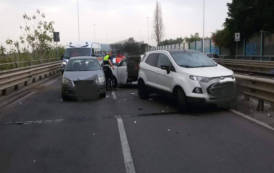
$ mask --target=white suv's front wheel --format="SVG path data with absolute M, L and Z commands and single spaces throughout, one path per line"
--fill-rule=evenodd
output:
M 178 108 L 181 112 L 185 112 L 187 109 L 187 102 L 186 98 L 187 99 L 184 92 L 181 88 L 177 88 L 175 91 L 175 96 L 176 94 Z
M 141 79 L 139 80 L 138 81 L 138 94 L 141 99 L 147 99 L 149 96 L 149 92 L 147 87 L 142 79 Z

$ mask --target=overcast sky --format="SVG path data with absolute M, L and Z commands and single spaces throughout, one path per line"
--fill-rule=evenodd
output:
M 99 42 L 110 43 L 126 39 L 132 37 L 139 41 L 143 41 L 153 43 L 152 35 L 153 29 L 153 17 L 156 0 L 79 0 L 80 14 L 80 29 L 81 41 L 92 40 Z M 1 24 L 0 31 L 0 43 L 2 43 L 8 38 L 17 39 L 21 33 L 19 27 L 22 22 L 22 13 L 32 14 L 38 9 L 45 13 L 48 20 L 53 20 L 55 23 L 54 27 L 56 31 L 60 31 L 61 43 L 65 44 L 70 41 L 78 40 L 77 29 L 77 0 L 0 0 L 0 20 Z M 184 37 L 197 32 L 202 36 L 202 0 L 159 0 L 162 8 L 162 14 L 164 26 L 164 38 L 169 38 Z M 227 8 L 226 4 L 232 0 L 206 0 L 206 25 L 205 30 L 206 36 L 210 36 L 217 29 L 221 29 L 224 21 L 227 16 Z

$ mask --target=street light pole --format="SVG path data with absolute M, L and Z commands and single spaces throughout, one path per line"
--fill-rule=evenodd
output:
M 77 12 L 78 26 L 78 41 L 80 41 L 80 30 L 79 17 L 79 0 L 77 0 Z
M 93 24 L 93 32 L 94 36 L 93 37 L 95 43 L 96 41 L 96 24 Z
M 150 39 L 149 38 L 149 17 L 147 17 L 147 43 L 149 44 Z
M 205 0 L 203 0 L 203 38 L 202 42 L 204 43 L 202 43 L 203 49 L 203 53 L 205 53 L 205 45 L 204 47 L 205 37 L 204 39 L 205 35 Z

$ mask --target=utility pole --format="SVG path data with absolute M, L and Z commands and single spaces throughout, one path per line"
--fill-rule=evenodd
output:
M 78 41 L 80 41 L 80 30 L 79 17 L 79 0 L 77 0 L 77 12 L 78 26 Z
M 264 31 L 262 30 L 259 32 L 261 33 L 260 44 L 260 59 L 263 60 L 264 52 Z
M 147 17 L 147 41 L 148 45 L 150 41 L 149 34 L 149 17 Z
M 203 53 L 205 53 L 205 45 L 204 47 L 205 37 L 204 39 L 205 35 L 205 0 L 203 0 L 203 38 L 202 42 L 204 43 L 202 43 L 203 49 Z
M 93 37 L 95 43 L 96 41 L 96 24 L 93 24 L 93 34 L 94 36 Z

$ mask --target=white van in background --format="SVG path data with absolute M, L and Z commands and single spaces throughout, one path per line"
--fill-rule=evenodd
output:
M 96 53 L 100 53 L 101 51 L 101 44 L 97 43 L 89 42 L 71 42 L 67 45 L 69 46 L 66 46 L 64 54 L 62 58 L 63 59 L 62 66 L 62 71 L 63 71 L 68 62 L 68 61 L 71 57 L 75 57 L 92 56 L 96 56 Z

